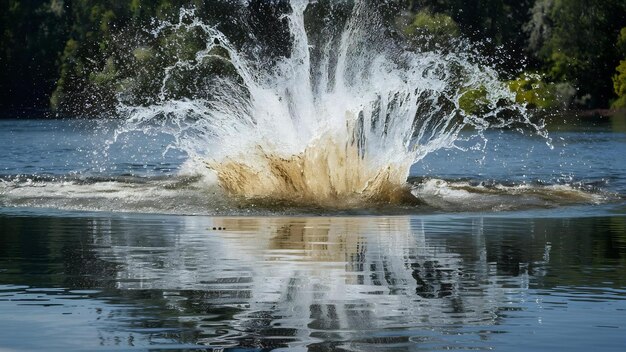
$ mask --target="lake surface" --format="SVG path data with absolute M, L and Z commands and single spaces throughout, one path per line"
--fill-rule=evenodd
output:
M 183 153 L 168 148 L 170 137 L 123 134 L 113 141 L 116 121 L 0 120 L 0 312 L 0 350 L 292 350 L 425 351 L 446 349 L 524 351 L 544 350 L 623 351 L 626 338 L 626 128 L 622 117 L 549 128 L 551 140 L 509 131 L 488 132 L 486 150 L 441 150 L 413 166 L 409 185 L 419 205 L 367 206 L 348 209 L 325 209 L 232 200 L 208 179 L 200 176 Z M 475 139 L 466 142 L 468 149 L 476 143 Z

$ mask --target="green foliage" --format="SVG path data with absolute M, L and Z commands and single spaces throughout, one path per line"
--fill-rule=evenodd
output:
M 140 0 L 67 0 L 70 4 L 72 23 L 64 52 L 60 56 L 59 78 L 54 91 L 51 95 L 50 104 L 55 110 L 74 115 L 87 114 L 108 114 L 116 112 L 114 106 L 119 99 L 134 104 L 152 104 L 158 99 L 165 73 L 164 68 L 186 60 L 195 70 L 176 69 L 172 71 L 165 88 L 169 98 L 192 98 L 199 90 L 200 80 L 232 70 L 223 61 L 215 59 L 200 63 L 195 62 L 197 52 L 206 49 L 207 37 L 202 31 L 191 29 L 170 30 L 155 38 L 149 31 L 154 27 L 154 19 L 177 21 L 181 7 L 194 7 L 199 17 L 216 17 L 209 22 L 216 23 L 218 18 L 222 20 L 233 14 L 232 7 L 237 5 L 227 0 L 160 0 L 156 1 Z
M 400 21 L 397 21 L 396 25 L 410 41 L 417 50 L 445 50 L 452 49 L 460 36 L 460 30 L 456 22 L 449 16 L 442 13 L 434 13 L 427 9 L 413 14 L 406 14 L 402 16 Z
M 152 104 L 159 94 L 165 68 L 181 60 L 187 60 L 195 69 L 175 71 L 165 86 L 173 98 L 197 96 L 208 75 L 214 78 L 235 74 L 223 50 L 196 63 L 196 53 L 207 48 L 203 34 L 192 30 L 172 31 L 156 38 L 147 33 L 153 26 L 153 19 L 176 21 L 181 7 L 195 7 L 197 16 L 208 23 L 216 23 L 238 45 L 249 39 L 248 31 L 257 29 L 258 39 L 270 43 L 263 56 L 274 57 L 283 53 L 290 43 L 279 34 L 286 24 L 276 14 L 289 12 L 288 4 L 280 1 L 251 1 L 242 13 L 240 2 L 227 0 L 0 0 L 0 92 L 0 108 L 21 105 L 44 107 L 50 104 L 54 109 L 71 114 L 109 112 L 122 92 L 139 104 Z M 419 50 L 452 50 L 462 37 L 481 43 L 477 48 L 487 57 L 492 58 L 508 82 L 518 101 L 532 107 L 547 109 L 568 104 L 571 94 L 576 93 L 575 102 L 582 107 L 605 107 L 618 95 L 613 107 L 625 106 L 626 54 L 626 2 L 622 0 L 501 0 L 479 1 L 453 0 L 402 0 L 393 4 L 403 4 L 393 15 L 388 11 L 384 16 L 399 16 L 400 9 L 412 15 L 405 15 L 401 30 Z M 311 6 L 307 23 L 321 27 L 328 16 L 347 17 L 349 4 L 325 8 L 323 1 Z M 467 113 L 481 113 L 485 96 L 484 87 L 467 89 L 458 102 Z M 541 77 L 533 75 L 519 75 L 520 70 L 543 73 Z M 312 41 L 330 31 L 310 34 Z M 524 59 L 529 52 L 532 58 Z
M 459 99 L 458 104 L 459 108 L 469 115 L 479 115 L 483 113 L 488 110 L 489 101 L 487 97 L 488 92 L 485 86 L 481 85 L 480 87 L 476 88 L 470 88 L 466 89 Z
M 423 35 L 430 35 L 441 38 L 451 38 L 459 36 L 460 32 L 458 26 L 451 17 L 440 13 L 432 13 L 429 11 L 421 11 L 415 15 L 411 24 L 404 29 L 405 34 L 410 36 Z
M 66 58 L 61 65 L 61 76 L 57 83 L 57 87 L 52 94 L 50 100 L 51 107 L 56 110 L 65 98 L 66 93 L 64 87 L 69 86 L 70 82 L 68 80 L 71 72 L 76 71 L 76 74 L 80 74 L 81 70 L 76 56 L 78 51 L 78 41 L 71 39 L 67 41 L 62 57 Z
M 577 87 L 576 105 L 587 108 L 606 107 L 613 96 L 613 88 L 610 79 L 619 60 L 626 57 L 626 29 L 616 48 L 614 40 L 624 25 L 626 14 L 626 2 L 622 0 L 502 0 L 480 1 L 450 0 L 410 0 L 408 8 L 414 12 L 425 11 L 435 14 L 441 13 L 450 16 L 458 25 L 463 35 L 481 43 L 481 50 L 487 57 L 497 57 L 496 63 L 503 72 L 512 74 L 522 69 L 545 72 L 547 80 L 559 85 L 559 91 L 571 86 Z M 528 61 L 525 56 L 529 51 L 532 55 Z
M 516 94 L 515 103 L 524 104 L 529 108 L 550 109 L 555 109 L 561 107 L 567 106 L 572 97 L 575 92 L 573 88 L 566 84 L 559 84 L 546 82 L 544 78 L 538 74 L 534 74 L 524 73 L 514 80 L 508 82 L 508 86 L 511 91 Z
M 617 42 L 617 48 L 620 53 L 624 59 L 620 61 L 620 63 L 616 69 L 617 73 L 613 77 L 613 85 L 614 91 L 618 98 L 612 103 L 612 108 L 626 108 L 626 27 L 623 27 L 620 32 Z
M 615 108 L 626 108 L 626 60 L 622 60 L 616 70 L 618 72 L 613 77 L 614 90 L 618 97 L 618 99 L 613 102 L 612 107 Z
M 115 82 L 119 74 L 114 62 L 113 58 L 109 58 L 106 62 L 105 66 L 101 71 L 97 72 L 92 72 L 89 77 L 89 81 L 96 85 L 101 86 L 106 86 L 111 87 Z
M 620 54 L 625 57 L 626 57 L 626 27 L 623 27 L 620 31 L 620 33 L 618 37 L 617 45 L 617 49 Z

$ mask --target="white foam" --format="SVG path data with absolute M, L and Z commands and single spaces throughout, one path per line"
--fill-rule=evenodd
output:
M 438 179 L 427 179 L 413 186 L 411 193 L 418 199 L 430 206 L 445 210 L 460 211 L 479 211 L 483 210 L 498 211 L 542 207 L 553 207 L 562 205 L 583 204 L 599 204 L 607 201 L 610 197 L 606 194 L 590 192 L 568 184 L 559 185 L 540 185 L 526 184 L 508 185 L 497 183 L 487 187 L 483 183 L 474 185 L 465 181 L 449 181 Z
M 541 134 L 543 130 L 530 122 L 524 108 L 514 103 L 514 96 L 498 78 L 497 72 L 482 62 L 463 41 L 459 40 L 456 51 L 450 52 L 404 49 L 389 37 L 381 16 L 363 1 L 356 1 L 348 18 L 340 31 L 309 27 L 305 13 L 310 1 L 292 0 L 292 11 L 283 17 L 288 23 L 292 46 L 288 55 L 268 63 L 268 58 L 258 56 L 260 51 L 246 51 L 235 46 L 224 33 L 197 18 L 191 10 L 182 10 L 178 23 L 164 23 L 154 33 L 156 37 L 179 33 L 202 32 L 207 43 L 191 60 L 179 60 L 165 68 L 157 102 L 149 107 L 122 105 L 119 112 L 129 118 L 117 135 L 134 131 L 171 134 L 176 140 L 174 147 L 184 150 L 193 160 L 204 160 L 213 169 L 220 169 L 220 165 L 235 163 L 247 172 L 228 179 L 249 178 L 253 175 L 259 180 L 259 187 L 234 187 L 226 185 L 225 189 L 245 197 L 264 196 L 283 198 L 289 193 L 308 193 L 307 198 L 328 198 L 328 192 L 319 192 L 309 185 L 321 183 L 315 178 L 332 179 L 327 186 L 337 198 L 359 195 L 383 175 L 394 175 L 387 182 L 401 187 L 407 178 L 410 166 L 435 150 L 454 147 L 459 132 L 468 125 L 479 132 L 491 126 L 503 127 L 518 122 L 524 123 Z M 200 99 L 178 99 L 171 88 L 177 85 L 177 72 L 201 72 L 207 60 L 229 60 L 237 76 L 210 77 L 199 91 Z M 303 158 L 317 158 L 318 168 L 298 176 L 298 180 L 289 180 L 268 160 Z M 486 86 L 489 111 L 477 116 L 461 109 L 459 101 L 465 92 Z M 516 112 L 515 118 L 505 119 L 495 118 L 504 108 Z M 285 186 L 295 183 L 306 185 L 295 191 L 285 191 Z M 214 54 L 217 48 L 228 53 L 228 59 Z M 344 176 L 335 180 L 325 169 Z M 498 107 L 501 101 L 509 101 L 508 108 Z M 345 163 L 359 157 L 361 162 Z M 333 153 L 325 152 L 337 145 Z

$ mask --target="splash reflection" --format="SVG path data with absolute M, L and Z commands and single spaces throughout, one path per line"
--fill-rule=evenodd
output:
M 264 347 L 310 347 L 321 344 L 361 349 L 374 348 L 381 343 L 408 344 L 415 340 L 435 342 L 432 332 L 447 334 L 469 326 L 493 326 L 501 319 L 503 310 L 515 310 L 514 302 L 528 290 L 528 270 L 531 265 L 535 275 L 544 275 L 551 248 L 548 242 L 535 262 L 518 264 L 515 275 L 502 275 L 502 268 L 488 259 L 482 218 L 457 222 L 454 228 L 446 220 L 431 221 L 407 217 L 375 218 L 216 218 L 185 217 L 173 227 L 158 227 L 170 235 L 146 231 L 138 234 L 137 226 L 114 230 L 110 221 L 94 220 L 91 227 L 99 259 L 122 264 L 114 279 L 119 290 L 155 290 L 161 294 L 167 307 L 177 312 L 180 320 L 193 323 L 198 332 L 198 342 L 223 347 L 235 346 Z M 458 238 L 453 234 L 462 234 L 464 243 L 454 243 Z M 399 336 L 392 331 L 406 331 Z

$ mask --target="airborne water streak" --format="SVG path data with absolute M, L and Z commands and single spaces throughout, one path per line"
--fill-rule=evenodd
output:
M 454 148 L 461 130 L 470 126 L 480 137 L 485 129 L 506 127 L 522 123 L 545 138 L 543 127 L 531 123 L 524 108 L 514 103 L 514 96 L 498 78 L 497 72 L 487 65 L 460 40 L 456 50 L 428 50 L 402 43 L 377 11 L 363 1 L 356 1 L 349 10 L 349 15 L 339 23 L 320 28 L 308 20 L 322 6 L 339 6 L 312 4 L 305 0 L 292 0 L 290 12 L 281 19 L 287 23 L 290 40 L 290 51 L 273 60 L 262 56 L 265 51 L 236 46 L 225 34 L 196 17 L 193 10 L 182 10 L 177 23 L 163 23 L 153 33 L 156 37 L 181 33 L 199 33 L 206 44 L 189 60 L 180 59 L 165 69 L 157 102 L 149 106 L 120 105 L 120 114 L 129 117 L 116 136 L 132 131 L 148 133 L 170 133 L 175 139 L 173 146 L 187 153 L 192 163 L 206 167 L 217 175 L 220 186 L 232 195 L 248 198 L 266 198 L 338 206 L 364 202 L 401 202 L 411 197 L 406 182 L 411 166 L 433 151 L 443 148 Z M 193 98 L 182 98 L 173 93 L 183 75 L 198 75 L 217 61 L 228 67 L 229 73 L 203 78 L 202 93 Z M 479 116 L 463 109 L 459 103 L 465 93 L 477 89 L 487 89 L 483 101 L 486 107 Z M 477 138 L 477 149 L 484 141 Z

